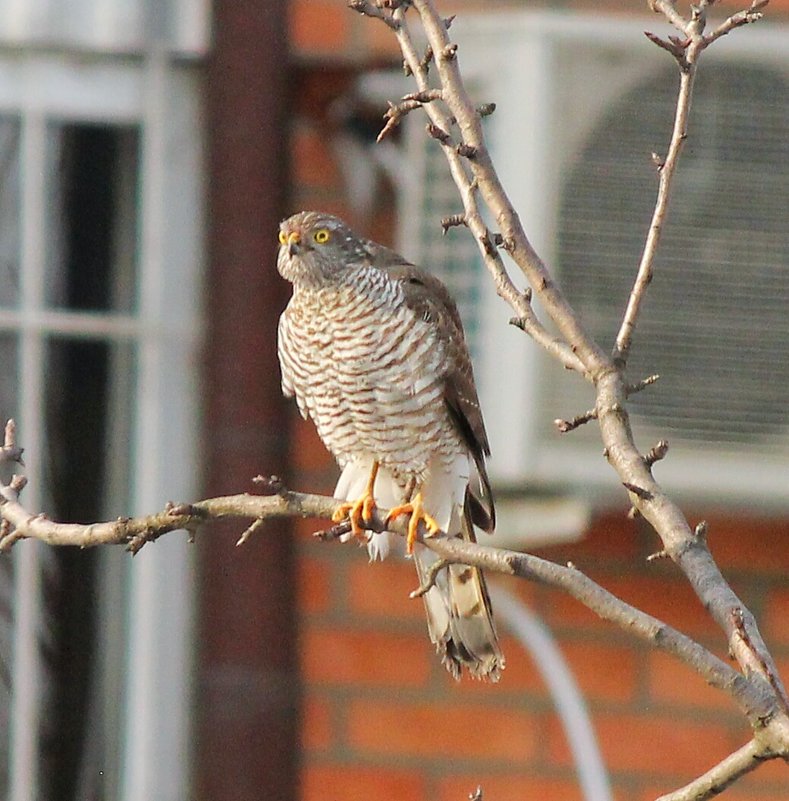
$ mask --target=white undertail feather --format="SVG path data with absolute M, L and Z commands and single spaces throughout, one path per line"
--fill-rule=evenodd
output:
M 365 493 L 374 461 L 370 459 L 354 459 L 347 464 L 342 472 L 333 496 L 340 500 L 355 501 Z M 402 502 L 402 491 L 386 468 L 379 468 L 374 488 L 374 496 L 378 505 L 385 510 L 391 508 Z M 370 561 L 383 560 L 388 556 L 401 538 L 389 532 L 370 532 L 367 545 Z

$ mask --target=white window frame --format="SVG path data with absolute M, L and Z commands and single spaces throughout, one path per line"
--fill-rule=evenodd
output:
M 192 500 L 198 488 L 200 303 L 202 265 L 201 118 L 196 65 L 174 60 L 166 50 L 155 46 L 142 57 L 95 56 L 0 48 L 0 113 L 18 115 L 21 120 L 21 286 L 18 307 L 0 309 L 0 329 L 19 333 L 19 383 L 20 433 L 30 481 L 23 497 L 27 507 L 37 512 L 42 504 L 41 465 L 45 378 L 42 373 L 45 339 L 47 335 L 86 332 L 137 344 L 137 381 L 134 399 L 136 426 L 132 448 L 131 514 L 147 514 L 162 508 L 168 500 Z M 75 312 L 45 307 L 45 204 L 44 167 L 47 120 L 138 124 L 140 132 L 138 303 L 133 314 Z M 129 560 L 128 635 L 122 712 L 123 740 L 119 801 L 174 801 L 189 798 L 195 575 L 194 555 L 184 535 L 171 534 Z M 15 606 L 14 692 L 12 714 L 11 801 L 37 799 L 37 722 L 41 717 L 36 633 L 39 629 L 42 545 L 26 541 L 15 546 Z

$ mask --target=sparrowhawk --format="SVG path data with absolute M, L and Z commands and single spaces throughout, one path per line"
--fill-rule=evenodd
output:
M 353 533 L 366 539 L 371 560 L 387 556 L 395 535 L 363 532 L 362 525 L 377 505 L 391 510 L 388 518 L 410 514 L 408 544 L 423 586 L 437 557 L 414 539 L 421 520 L 428 528 L 474 541 L 474 525 L 491 532 L 495 523 L 493 500 L 485 466 L 489 447 L 477 396 L 469 354 L 457 308 L 443 283 L 386 247 L 358 236 L 340 218 L 307 210 L 284 220 L 279 229 L 278 271 L 293 285 L 293 295 L 279 321 L 278 348 L 284 394 L 295 398 L 302 415 L 313 419 L 320 437 L 342 468 L 334 496 L 344 501 L 339 518 L 350 517 Z M 503 663 L 483 576 L 480 569 L 453 564 L 438 574 L 435 584 L 423 595 L 430 636 L 450 673 L 458 679 L 464 667 L 472 676 L 498 680 Z

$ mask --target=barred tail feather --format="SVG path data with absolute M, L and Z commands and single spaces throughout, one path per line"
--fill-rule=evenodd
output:
M 474 677 L 495 682 L 499 680 L 504 662 L 493 620 L 490 601 L 482 571 L 477 568 L 458 564 L 440 572 L 433 587 L 423 596 L 430 636 L 445 666 L 455 679 L 459 679 L 464 668 Z M 438 558 L 426 546 L 416 545 L 414 558 L 421 585 L 427 581 L 429 570 Z M 460 536 L 467 540 L 475 540 L 468 501 L 460 514 Z

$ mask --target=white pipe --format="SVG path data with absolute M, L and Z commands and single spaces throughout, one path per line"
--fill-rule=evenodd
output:
M 492 586 L 490 590 L 497 618 L 504 621 L 507 627 L 532 656 L 539 671 L 553 698 L 573 755 L 580 784 L 586 801 L 612 801 L 610 782 L 598 745 L 586 704 L 574 677 L 549 630 L 529 608 L 514 596 L 499 586 Z

